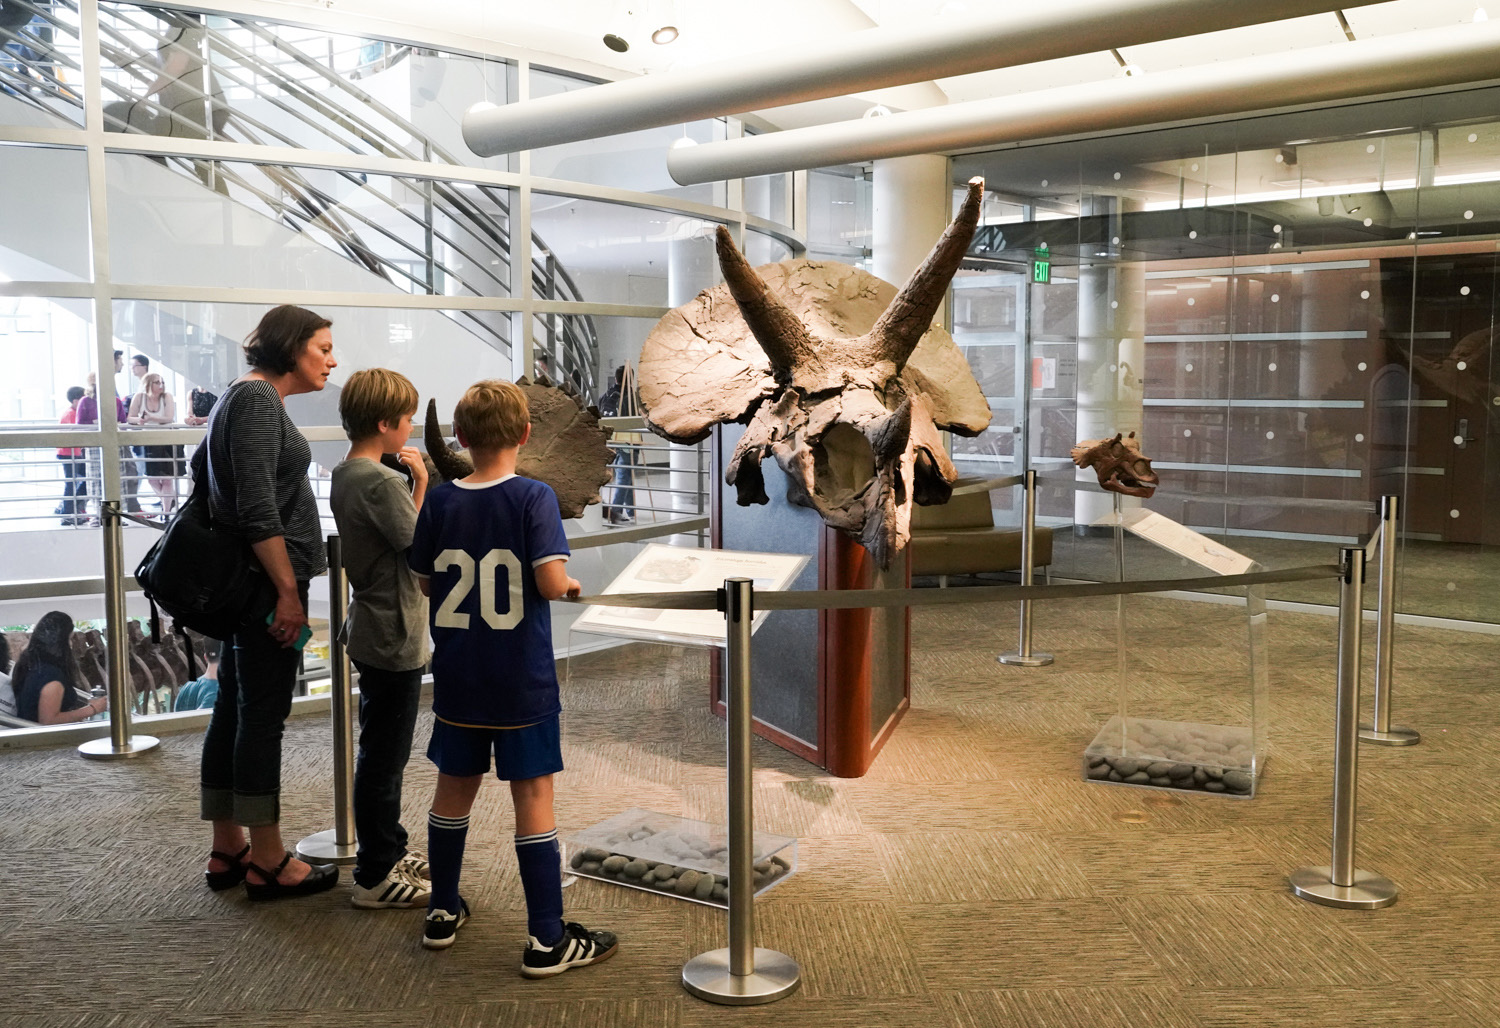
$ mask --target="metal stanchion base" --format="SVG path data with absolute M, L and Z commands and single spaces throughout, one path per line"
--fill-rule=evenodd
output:
M 1036 652 L 1024 656 L 1018 652 L 1001 654 L 996 658 L 998 662 L 1005 665 L 1025 667 L 1037 667 L 1050 665 L 1055 661 L 1052 654 Z
M 800 983 L 800 970 L 795 960 L 779 951 L 756 947 L 753 959 L 755 970 L 749 975 L 741 976 L 730 974 L 730 952 L 728 948 L 715 949 L 698 955 L 685 964 L 682 971 L 682 985 L 691 994 L 706 1001 L 726 1005 L 756 1005 L 770 1003 L 786 997 L 796 990 Z
M 161 744 L 156 737 L 136 735 L 130 738 L 123 748 L 115 748 L 110 736 L 85 742 L 78 747 L 79 754 L 86 759 L 99 760 L 112 760 L 132 758 L 155 749 Z
M 341 865 L 348 865 L 355 863 L 357 848 L 355 844 L 340 845 L 336 840 L 337 833 L 335 828 L 307 836 L 297 844 L 296 856 L 307 863 L 329 863 Z
M 1360 724 L 1359 738 L 1364 741 L 1380 745 L 1393 746 L 1408 746 L 1417 744 L 1420 740 L 1420 734 L 1416 731 L 1404 726 L 1390 726 L 1389 730 L 1383 732 L 1375 730 L 1372 723 L 1366 722 Z
M 1391 905 L 1397 900 L 1398 887 L 1388 879 L 1370 872 L 1354 870 L 1354 884 L 1350 886 L 1337 886 L 1331 882 L 1331 868 L 1327 866 L 1301 868 L 1287 876 L 1294 895 L 1310 902 L 1332 907 L 1350 909 L 1376 909 Z

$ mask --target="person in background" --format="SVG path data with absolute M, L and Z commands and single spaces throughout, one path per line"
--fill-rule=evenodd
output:
M 157 497 L 163 515 L 170 515 L 176 507 L 176 479 L 181 473 L 175 446 L 158 444 L 135 447 L 136 452 L 142 456 L 145 475 Z M 158 427 L 176 423 L 175 398 L 166 391 L 164 379 L 159 373 L 149 372 L 141 380 L 142 388 L 132 399 L 128 419 L 129 424 L 151 427 Z
M 63 500 L 53 512 L 62 516 L 62 524 L 68 526 L 76 525 L 86 520 L 86 497 L 88 493 L 86 475 L 85 450 L 80 447 L 62 447 L 57 450 L 57 458 L 62 464 L 65 482 Z M 68 388 L 66 395 L 69 406 L 60 419 L 61 424 L 77 424 L 77 408 L 85 395 L 84 387 L 73 386 Z
M 132 446 L 127 448 L 122 448 L 121 471 L 122 478 L 121 487 L 124 508 L 127 512 L 139 513 L 139 485 L 146 475 L 144 446 Z M 150 360 L 144 353 L 131 356 L 130 371 L 135 387 L 124 393 L 123 398 L 127 408 L 127 420 L 136 400 L 145 390 L 144 380 L 149 372 Z M 132 456 L 122 456 L 127 453 Z
M 423 669 L 427 663 L 427 601 L 405 560 L 427 489 L 427 474 L 421 452 L 407 444 L 419 401 L 418 391 L 406 377 L 387 368 L 357 370 L 345 383 L 338 398 L 341 421 L 350 441 L 349 453 L 332 471 L 330 504 L 342 542 L 342 559 L 354 591 L 346 628 L 348 652 L 360 674 L 359 745 L 353 790 L 354 813 L 358 847 L 351 904 L 360 909 L 427 907 L 430 891 L 427 860 L 408 849 L 408 834 L 400 819 L 403 776 L 410 754 L 419 705 Z M 393 459 L 410 471 L 412 484 L 384 461 Z
M 190 394 L 188 408 L 188 413 L 184 418 L 184 423 L 190 426 L 199 426 L 206 423 L 214 404 L 218 399 L 217 395 L 206 389 L 193 388 Z
M 4 634 L 0 632 L 0 714 L 12 718 L 17 716 L 16 697 L 11 685 L 11 678 L 9 673 L 12 668 L 10 653 L 9 642 Z
M 634 447 L 621 445 L 611 449 L 612 485 L 610 498 L 604 509 L 607 525 L 628 525 L 634 523 L 634 509 L 630 502 L 633 496 Z M 602 417 L 619 417 L 622 405 L 625 371 L 625 365 L 616 367 L 612 385 L 599 400 L 598 407 Z
M 34 625 L 29 643 L 12 668 L 11 686 L 16 699 L 17 717 L 43 725 L 77 723 L 95 716 L 107 708 L 107 696 L 86 699 L 77 688 L 84 681 L 70 644 L 75 621 L 62 611 L 50 611 Z
M 178 692 L 173 708 L 175 712 L 213 707 L 219 691 L 218 668 L 222 645 L 218 640 L 205 640 L 203 655 L 206 663 L 205 670 L 201 676 L 185 684 Z
M 286 412 L 286 396 L 322 391 L 336 365 L 330 321 L 306 309 L 286 304 L 267 311 L 242 347 L 250 370 L 232 384 L 211 413 L 206 438 L 192 457 L 193 478 L 205 486 L 214 523 L 245 539 L 277 598 L 267 624 L 248 624 L 229 638 L 220 664 L 219 691 L 204 738 L 200 771 L 200 817 L 212 824 L 212 846 L 204 881 L 215 892 L 244 883 L 249 899 L 264 900 L 315 893 L 335 886 L 339 876 L 336 864 L 309 865 L 285 848 L 280 828 L 281 756 L 285 721 L 290 712 L 300 656 L 297 640 L 307 623 L 308 582 L 326 569 L 323 535 L 307 471 L 312 462 L 309 444 Z
M 97 376 L 91 371 L 87 376 L 85 395 L 80 401 L 77 409 L 76 423 L 80 425 L 94 425 L 99 423 L 99 413 L 97 389 Z M 88 449 L 86 458 L 88 490 L 98 502 L 102 502 L 104 496 L 100 450 L 94 447 Z M 121 424 L 126 422 L 128 415 L 127 405 L 117 394 L 115 400 L 117 422 Z M 115 350 L 114 355 L 114 369 L 118 372 L 123 368 L 123 351 Z M 121 464 L 123 475 L 127 462 L 122 459 Z M 88 523 L 97 525 L 99 520 L 95 517 Z

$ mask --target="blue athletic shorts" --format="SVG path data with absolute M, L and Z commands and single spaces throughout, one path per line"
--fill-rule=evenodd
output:
M 427 755 L 441 773 L 454 777 L 470 777 L 490 771 L 492 751 L 497 778 L 506 781 L 519 781 L 561 772 L 563 767 L 560 743 L 560 718 L 555 715 L 547 720 L 520 728 L 494 728 L 461 726 L 435 719 Z

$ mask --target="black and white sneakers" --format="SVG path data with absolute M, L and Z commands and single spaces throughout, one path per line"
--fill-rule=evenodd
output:
M 460 898 L 460 909 L 456 915 L 441 909 L 430 910 L 426 916 L 422 944 L 425 949 L 445 949 L 453 944 L 457 931 L 470 918 L 470 911 L 466 902 Z
M 528 978 L 543 978 L 562 973 L 570 968 L 600 962 L 614 955 L 618 947 L 616 934 L 605 931 L 591 931 L 578 923 L 569 922 L 564 925 L 564 937 L 552 947 L 544 947 L 533 937 L 529 936 L 523 955 L 521 974 Z
M 405 909 L 427 905 L 431 890 L 431 883 L 412 874 L 399 862 L 381 882 L 370 888 L 365 888 L 356 882 L 351 893 L 351 905 L 360 909 Z

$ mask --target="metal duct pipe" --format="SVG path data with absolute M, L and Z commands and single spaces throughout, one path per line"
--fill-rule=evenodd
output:
M 959 152 L 1036 139 L 1335 100 L 1500 79 L 1500 20 L 1337 44 L 1134 77 L 1108 80 L 856 121 L 847 121 L 668 151 L 667 167 L 673 179 L 683 185 L 924 153 Z
M 474 105 L 461 123 L 465 142 L 477 155 L 488 156 L 717 116 L 1006 67 L 1371 4 L 1380 0 L 1082 0 L 981 19 L 953 19 L 929 29 L 877 28 L 701 67 L 645 76 L 506 106 Z

